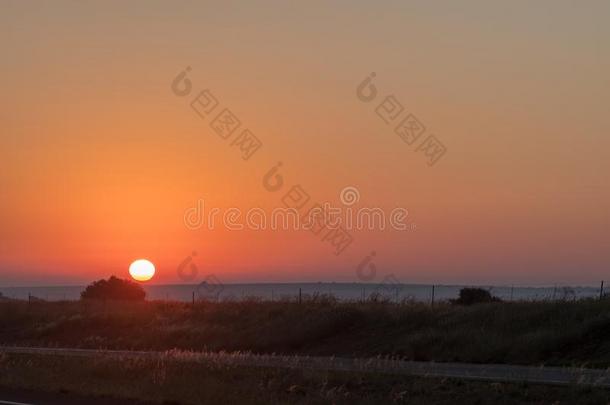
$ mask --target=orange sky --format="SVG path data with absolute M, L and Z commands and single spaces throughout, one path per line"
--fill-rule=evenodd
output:
M 127 277 L 130 261 L 147 257 L 157 265 L 156 283 L 180 282 L 175 268 L 193 251 L 202 276 L 211 272 L 224 281 L 358 281 L 354 269 L 372 250 L 376 251 L 377 281 L 392 273 L 402 282 L 548 284 L 560 283 L 597 284 L 610 270 L 610 164 L 609 109 L 610 101 L 610 2 L 520 1 L 498 5 L 483 1 L 451 2 L 306 2 L 290 5 L 285 2 L 220 3 L 110 2 L 95 4 L 64 1 L 32 4 L 5 1 L 0 17 L 1 35 L 0 154 L 0 285 L 75 284 L 114 274 Z M 300 183 L 315 200 L 337 202 L 342 188 L 355 185 L 361 194 L 358 207 L 407 208 L 416 231 L 356 231 L 353 244 L 339 256 L 308 232 L 272 231 L 189 230 L 183 223 L 184 212 L 202 198 L 211 206 L 272 209 L 281 205 L 280 196 L 262 188 L 262 176 L 280 160 L 287 186 Z M 264 146 L 247 162 L 188 107 L 195 93 L 207 88 L 261 140 Z M 447 146 L 447 154 L 430 168 L 423 155 L 405 143 L 373 111 L 386 95 L 393 95 Z M 356 88 L 370 72 L 376 72 L 378 99 L 368 105 L 356 98 Z M 173 79 L 188 65 L 194 93 L 180 98 L 170 90 Z

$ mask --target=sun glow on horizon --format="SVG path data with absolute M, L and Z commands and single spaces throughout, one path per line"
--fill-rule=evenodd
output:
M 129 268 L 129 272 L 132 278 L 137 281 L 148 281 L 154 276 L 155 272 L 155 267 L 153 263 L 148 260 L 144 259 L 140 259 L 135 261 L 131 264 Z

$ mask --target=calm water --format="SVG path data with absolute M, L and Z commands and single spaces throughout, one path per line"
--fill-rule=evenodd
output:
M 256 297 L 264 299 L 297 298 L 300 288 L 304 296 L 316 294 L 331 294 L 341 300 L 358 300 L 376 293 L 393 300 L 411 299 L 419 301 L 430 301 L 432 296 L 432 286 L 417 284 L 391 284 L 333 283 L 291 283 L 259 284 L 217 284 L 211 283 L 199 285 L 152 285 L 144 286 L 148 299 L 190 301 L 194 295 L 203 298 L 224 300 L 229 299 L 237 300 L 247 297 Z M 519 287 L 501 286 L 495 287 L 483 286 L 494 295 L 506 300 L 574 299 L 599 296 L 599 288 L 591 287 Z M 53 301 L 79 299 L 84 287 L 80 286 L 56 287 L 0 287 L 0 293 L 7 297 L 27 300 L 28 294 L 43 299 Z M 456 298 L 464 286 L 452 285 L 436 285 L 434 289 L 435 300 L 439 301 Z

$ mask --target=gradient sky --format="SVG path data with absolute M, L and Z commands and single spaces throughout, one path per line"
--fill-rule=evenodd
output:
M 93 2 L 71 1 L 39 2 L 3 1 L 0 15 L 1 87 L 0 102 L 0 286 L 80 284 L 112 274 L 126 277 L 130 261 L 147 257 L 157 265 L 156 283 L 180 282 L 175 268 L 193 251 L 201 276 L 214 273 L 221 281 L 358 281 L 354 268 L 374 249 L 378 282 L 391 273 L 402 282 L 517 284 L 596 284 L 610 274 L 610 24 L 610 1 L 524 1 L 364 2 L 360 1 L 302 2 Z M 340 257 L 308 232 L 188 230 L 183 223 L 184 212 L 202 198 L 208 206 L 270 209 L 281 205 L 279 196 L 261 187 L 262 176 L 280 160 L 287 185 L 300 184 L 317 200 L 339 201 L 339 192 L 348 185 L 358 187 L 361 207 L 406 207 L 416 231 L 354 231 L 354 244 Z M 263 143 L 263 148 L 246 163 L 190 109 L 189 100 L 172 94 L 170 83 L 188 65 L 194 92 L 209 88 Z M 392 94 L 448 147 L 446 155 L 432 168 L 373 112 L 379 100 L 367 105 L 356 98 L 356 87 L 372 71 L 381 97 Z

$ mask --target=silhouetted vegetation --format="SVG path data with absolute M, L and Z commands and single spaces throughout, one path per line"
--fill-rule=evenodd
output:
M 176 348 L 185 350 L 240 351 L 267 353 L 354 357 L 389 355 L 408 360 L 563 365 L 610 367 L 610 300 L 591 300 L 548 302 L 496 302 L 467 306 L 437 303 L 433 307 L 423 303 L 354 302 L 346 303 L 318 298 L 310 300 L 304 298 L 302 304 L 292 301 L 260 301 L 200 302 L 194 303 L 157 301 L 129 302 L 86 300 L 75 302 L 33 302 L 15 301 L 0 303 L 0 345 L 18 345 L 147 350 L 165 350 Z
M 452 303 L 458 305 L 471 305 L 484 303 L 497 302 L 501 301 L 499 297 L 492 296 L 490 292 L 484 289 L 480 288 L 462 288 L 459 293 L 459 298 L 449 301 Z
M 108 280 L 99 280 L 94 282 L 85 289 L 81 294 L 81 299 L 112 300 L 137 301 L 142 301 L 145 299 L 146 295 L 145 291 L 137 284 L 128 280 L 120 279 L 112 275 Z

